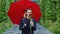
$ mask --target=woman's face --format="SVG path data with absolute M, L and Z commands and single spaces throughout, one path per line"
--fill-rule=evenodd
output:
M 28 14 L 26 15 L 31 17 L 32 13 L 32 10 L 27 10 L 26 14 Z

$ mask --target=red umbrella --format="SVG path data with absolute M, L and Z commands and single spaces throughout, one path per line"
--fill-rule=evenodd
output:
M 19 0 L 21 1 L 11 3 L 8 13 L 8 15 L 10 18 L 13 24 L 18 24 L 19 25 L 21 20 L 23 17 L 25 11 L 23 11 L 29 8 L 33 9 L 32 10 L 32 16 L 36 21 L 37 22 L 38 22 L 42 15 L 41 13 L 40 6 L 34 2 L 27 0 Z

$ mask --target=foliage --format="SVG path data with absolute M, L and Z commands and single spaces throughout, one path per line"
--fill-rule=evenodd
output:
M 0 0 L 0 34 L 2 34 L 2 32 L 7 31 L 5 30 L 9 28 L 13 25 L 12 24 L 7 15 L 7 13 L 10 3 L 14 0 Z
M 55 33 L 53 34 L 60 34 L 60 26 L 59 28 L 60 24 L 60 1 L 56 0 L 41 0 L 40 3 L 42 13 L 42 17 L 40 23 L 41 24 L 47 28 L 51 31 Z

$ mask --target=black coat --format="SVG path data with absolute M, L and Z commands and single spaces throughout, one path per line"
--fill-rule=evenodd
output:
M 36 24 L 35 20 L 33 20 L 34 26 L 33 25 L 31 29 L 30 26 L 30 19 L 25 18 L 24 17 L 21 21 L 19 28 L 21 31 L 22 29 L 22 34 L 34 34 L 34 30 L 36 30 Z M 24 28 L 23 29 L 24 23 L 28 25 Z

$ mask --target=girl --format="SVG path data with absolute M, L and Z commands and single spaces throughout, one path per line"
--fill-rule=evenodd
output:
M 31 9 L 27 9 L 24 15 L 24 17 L 21 21 L 19 28 L 21 31 L 22 29 L 22 34 L 34 34 L 34 32 L 36 29 L 36 23 L 34 19 L 32 17 L 32 10 Z

